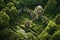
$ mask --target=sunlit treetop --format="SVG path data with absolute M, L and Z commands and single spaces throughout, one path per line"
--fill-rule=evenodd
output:
M 0 11 L 0 25 L 4 25 L 8 23 L 10 19 L 10 18 L 4 11 Z

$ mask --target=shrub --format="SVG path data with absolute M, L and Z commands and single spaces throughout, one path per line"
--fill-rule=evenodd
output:
M 58 14 L 55 18 L 55 23 L 59 25 L 60 23 L 60 14 Z
M 47 26 L 45 30 L 51 35 L 57 30 L 56 27 L 57 29 L 55 22 L 50 21 Z
M 38 36 L 39 40 L 50 40 L 51 34 L 50 36 L 47 32 L 43 32 Z
M 0 31 L 0 40 L 19 40 L 19 38 L 17 34 L 12 30 L 8 28 L 6 28 Z
M 52 36 L 52 40 L 60 40 L 60 30 L 57 30 Z
M 10 8 L 12 6 L 14 6 L 14 3 L 10 2 L 8 2 L 6 6 Z
M 6 26 L 9 22 L 10 18 L 4 11 L 0 11 L 0 25 L 2 25 Z
M 0 0 L 0 10 L 5 7 L 5 5 L 4 0 Z
M 35 35 L 31 34 L 33 33 L 28 32 L 27 34 L 26 32 L 26 37 L 27 35 L 26 40 L 38 40 Z
M 56 6 L 57 2 L 54 0 L 48 0 L 47 5 L 46 4 L 44 10 L 46 14 L 49 18 L 55 18 L 53 17 L 57 14 L 55 14 Z

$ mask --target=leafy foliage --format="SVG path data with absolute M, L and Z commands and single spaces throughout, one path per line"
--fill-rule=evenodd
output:
M 58 14 L 55 19 L 55 23 L 59 25 L 60 23 L 60 14 Z
M 0 26 L 1 30 L 2 28 L 6 28 L 4 27 L 9 25 L 9 23 L 10 18 L 4 11 L 0 11 Z
M 60 31 L 60 0 L 0 0 L 0 40 L 60 40 L 60 33 L 59 35 Z
M 55 32 L 52 36 L 52 40 L 60 40 L 60 30 L 59 30 Z

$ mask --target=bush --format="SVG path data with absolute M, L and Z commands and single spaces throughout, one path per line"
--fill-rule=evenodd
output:
M 0 31 L 0 40 L 19 40 L 19 38 L 17 34 L 12 30 L 8 28 L 6 28 Z
M 55 18 L 55 22 L 58 26 L 60 23 L 60 14 L 58 14 Z
M 4 11 L 0 11 L 0 25 L 5 26 L 9 23 L 10 18 Z
M 26 32 L 26 37 L 27 35 L 26 40 L 38 40 L 35 35 L 31 34 L 33 33 L 28 32 L 27 34 Z
M 45 29 L 50 35 L 54 35 L 52 34 L 57 30 L 56 27 L 57 29 L 55 22 L 50 21 Z
M 18 14 L 18 11 L 16 7 L 14 6 L 9 5 L 12 7 L 8 8 L 10 7 L 4 7 L 6 8 L 2 9 L 4 11 L 8 14 L 11 19 L 15 19 Z
M 22 8 L 22 6 L 20 2 L 19 1 L 15 1 L 17 2 L 14 2 L 16 8 L 18 9 Z
M 60 30 L 57 30 L 52 36 L 52 40 L 60 40 Z
M 47 5 L 46 4 L 44 10 L 46 14 L 49 18 L 55 18 L 53 17 L 57 14 L 55 14 L 56 6 L 57 2 L 54 0 L 48 0 Z
M 5 5 L 4 0 L 0 0 L 0 10 L 5 7 Z
M 38 36 L 39 40 L 50 40 L 51 34 L 50 36 L 47 32 L 43 32 Z
M 10 8 L 12 7 L 10 6 L 14 6 L 14 3 L 10 2 L 8 2 L 6 6 Z

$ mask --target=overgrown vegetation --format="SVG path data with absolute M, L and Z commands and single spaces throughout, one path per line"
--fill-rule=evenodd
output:
M 60 0 L 0 0 L 0 40 L 60 40 Z

